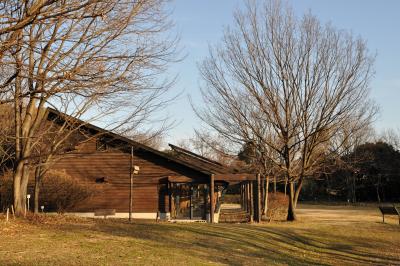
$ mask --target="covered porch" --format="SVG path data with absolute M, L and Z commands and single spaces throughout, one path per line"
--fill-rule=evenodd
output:
M 221 209 L 225 193 L 228 187 L 234 185 L 239 186 L 240 208 L 247 213 L 250 218 L 249 222 L 261 222 L 261 184 L 260 175 L 256 174 L 230 174 L 210 174 L 205 180 L 194 180 L 185 176 L 168 176 L 167 190 L 165 194 L 166 202 L 168 206 L 166 211 L 169 213 L 168 219 L 174 221 L 206 221 L 212 223 L 218 223 Z

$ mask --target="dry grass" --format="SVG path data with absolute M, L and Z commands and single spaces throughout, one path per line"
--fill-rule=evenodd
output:
M 0 217 L 0 265 L 130 265 L 134 264 L 159 265 L 201 265 L 205 264 L 256 265 L 313 265 L 311 264 L 328 265 L 400 264 L 400 227 L 396 218 L 389 219 L 387 224 L 382 224 L 380 216 L 376 209 L 366 208 L 303 206 L 299 211 L 299 221 L 294 223 L 278 222 L 258 225 L 240 224 L 178 224 L 137 221 L 131 224 L 124 220 L 102 220 L 84 219 L 61 216 L 32 218 L 28 220 L 14 220 L 6 224 Z

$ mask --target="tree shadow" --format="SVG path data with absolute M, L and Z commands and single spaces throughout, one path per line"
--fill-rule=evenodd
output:
M 204 259 L 217 263 L 236 265 L 249 264 L 264 264 L 268 263 L 306 265 L 331 265 L 330 258 L 335 258 L 335 263 L 344 264 L 400 264 L 400 259 L 395 257 L 381 255 L 368 250 L 374 250 L 376 243 L 369 242 L 367 238 L 360 237 L 355 239 L 350 237 L 337 236 L 333 233 L 318 230 L 301 228 L 287 228 L 271 227 L 267 225 L 258 226 L 246 224 L 182 224 L 160 223 L 145 221 L 136 221 L 132 223 L 122 220 L 96 220 L 89 229 L 93 234 L 100 233 L 120 237 L 128 237 L 144 241 L 150 241 L 153 245 L 169 248 L 186 250 L 188 256 Z M 64 224 L 58 229 L 73 231 L 88 230 L 88 226 L 80 224 Z M 378 240 L 380 245 L 390 245 L 394 243 Z
M 255 231 L 248 231 L 245 227 L 254 227 L 251 225 L 237 225 L 183 224 L 158 223 L 150 222 L 141 222 L 137 221 L 130 223 L 119 221 L 95 221 L 95 224 L 89 230 L 95 234 L 100 233 L 120 237 L 129 237 L 143 241 L 150 241 L 157 245 L 166 245 L 170 248 L 187 250 L 187 255 L 216 263 L 220 263 L 232 265 L 255 264 L 266 264 L 266 263 L 298 265 L 329 265 L 317 261 L 311 257 L 298 257 L 295 253 L 291 253 L 284 249 L 277 249 L 275 245 L 277 240 L 270 237 L 270 232 L 265 232 L 255 229 Z M 73 224 L 67 224 L 59 226 L 57 230 L 66 231 L 88 231 L 87 225 Z

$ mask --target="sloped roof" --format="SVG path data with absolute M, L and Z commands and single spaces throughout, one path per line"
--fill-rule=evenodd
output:
M 174 155 L 178 158 L 192 165 L 195 165 L 200 168 L 207 169 L 217 174 L 226 174 L 230 173 L 234 174 L 239 173 L 239 170 L 224 165 L 218 162 L 205 157 L 180 147 L 176 146 L 172 144 L 168 144 L 174 152 Z
M 47 111 L 46 117 L 48 120 L 56 118 L 64 121 L 67 119 L 78 125 L 82 128 L 94 131 L 95 134 L 100 133 L 100 134 L 125 143 L 129 146 L 148 152 L 174 162 L 192 169 L 207 175 L 216 174 L 223 174 L 236 173 L 237 171 L 229 168 L 219 163 L 178 147 L 170 144 L 171 148 L 176 151 L 175 155 L 171 155 L 165 152 L 160 151 L 138 142 L 94 125 L 68 115 L 51 108 L 47 108 L 46 113 Z

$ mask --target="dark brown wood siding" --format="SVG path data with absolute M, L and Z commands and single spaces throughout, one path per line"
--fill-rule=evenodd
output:
M 83 149 L 79 149 L 77 152 L 65 155 L 55 163 L 53 169 L 58 170 L 63 170 L 71 176 L 78 179 L 81 182 L 95 187 L 95 193 L 90 199 L 86 200 L 77 206 L 73 211 L 84 212 L 91 212 L 97 209 L 112 208 L 119 212 L 129 212 L 129 187 L 130 153 L 124 153 L 118 150 L 94 151 L 92 145 L 88 145 Z M 135 150 L 133 158 L 134 165 L 138 165 L 140 168 L 139 174 L 134 176 L 133 197 L 133 211 L 144 213 L 168 210 L 168 202 L 165 195 L 162 186 L 167 183 L 167 177 L 173 175 L 182 175 L 198 182 L 206 182 L 207 176 L 194 170 L 162 157 L 143 150 Z M 105 178 L 106 183 L 96 183 L 97 178 Z M 95 142 L 90 143 L 95 146 Z M 159 193 L 160 188 L 163 192 Z

